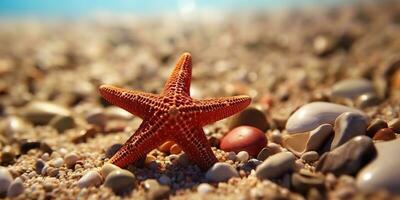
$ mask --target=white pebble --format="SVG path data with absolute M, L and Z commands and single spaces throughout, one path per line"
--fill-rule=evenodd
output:
M 249 152 L 244 151 L 240 151 L 237 155 L 237 157 L 236 155 L 238 161 L 242 162 L 246 162 L 249 158 L 250 157 L 248 153 Z
M 101 184 L 102 182 L 102 178 L 100 174 L 96 171 L 92 171 L 94 170 L 88 172 L 83 176 L 82 176 L 78 182 L 78 186 L 81 188 L 83 188 L 93 186 L 97 186 Z
M 57 168 L 61 167 L 64 163 L 64 159 L 62 158 L 57 158 L 53 159 L 51 163 L 52 163 L 53 166 Z
M 207 183 L 200 183 L 202 184 L 198 185 L 197 190 L 198 193 L 203 194 L 201 195 L 207 194 L 213 191 L 214 189 L 214 187 Z

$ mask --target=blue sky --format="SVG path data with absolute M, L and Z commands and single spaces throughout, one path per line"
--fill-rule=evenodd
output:
M 0 0 L 0 16 L 53 16 L 70 17 L 90 15 L 99 12 L 131 14 L 156 14 L 166 12 L 172 12 L 187 7 L 193 10 L 209 9 L 225 11 L 236 10 L 243 10 L 265 8 L 272 9 L 289 7 L 308 6 L 312 6 L 324 4 L 337 4 L 351 1 L 341 0 L 221 0 L 217 1 L 209 0 L 68 0 L 64 1 L 52 0 Z

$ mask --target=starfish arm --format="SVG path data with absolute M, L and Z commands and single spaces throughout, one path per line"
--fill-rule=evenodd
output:
M 164 87 L 163 93 L 165 94 L 174 93 L 182 93 L 182 92 L 189 96 L 190 94 L 190 86 L 192 70 L 192 58 L 190 54 L 189 53 L 185 53 L 180 56 L 180 57 L 174 68 Z
M 214 154 L 202 128 L 200 127 L 197 127 L 190 129 L 182 134 L 181 134 L 174 140 L 182 149 L 188 156 L 188 158 L 194 162 L 203 169 L 205 170 L 211 167 L 214 163 L 218 161 Z
M 161 145 L 164 140 L 164 133 L 163 129 L 165 126 L 164 119 L 160 118 L 152 117 L 153 121 L 149 121 L 143 122 L 137 130 L 116 153 L 110 160 L 109 162 L 116 165 L 120 167 L 124 167 L 129 164 L 135 162 L 144 157 L 147 153 Z
M 203 126 L 217 121 L 233 115 L 239 112 L 248 106 L 251 102 L 251 97 L 244 95 L 240 95 L 242 96 L 226 97 L 209 99 L 201 100 L 193 100 L 194 105 L 191 106 L 193 110 L 195 110 L 197 117 L 199 120 L 199 126 Z
M 140 118 L 144 119 L 152 116 L 153 108 L 159 104 L 157 100 L 159 98 L 157 95 L 148 93 L 135 91 L 116 87 L 108 85 L 100 85 L 99 89 L 101 96 L 111 103 L 122 108 L 136 116 L 140 117 Z

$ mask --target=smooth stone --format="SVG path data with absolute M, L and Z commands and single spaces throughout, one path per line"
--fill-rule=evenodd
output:
M 213 182 L 224 182 L 228 180 L 233 177 L 238 177 L 239 175 L 236 169 L 231 165 L 227 163 L 217 162 L 206 172 L 205 177 L 208 181 Z
M 215 188 L 211 185 L 207 183 L 202 183 L 200 184 L 199 184 L 197 188 L 197 192 L 202 195 L 208 194 L 212 192 L 214 189 Z
M 132 119 L 132 114 L 119 107 L 115 106 L 108 106 L 104 111 L 104 112 L 108 119 L 119 119 L 128 120 Z
M 35 164 L 35 170 L 37 174 L 41 174 L 43 169 L 45 165 L 45 163 L 42 159 L 38 159 Z
M 307 163 L 311 163 L 317 161 L 319 157 L 318 153 L 314 151 L 311 151 L 307 152 L 303 154 L 302 153 L 301 159 L 307 162 Z
M 228 152 L 227 157 L 227 159 L 234 161 L 237 159 L 235 152 L 231 151 L 232 152 Z
M 121 195 L 127 193 L 131 192 L 135 186 L 136 182 L 136 178 L 135 177 L 130 171 L 122 169 L 118 169 L 111 172 L 106 178 L 104 184 L 104 186 L 111 188 L 115 194 Z
M 67 116 L 62 115 L 58 116 L 55 116 L 49 123 L 49 125 L 56 129 L 59 133 L 62 133 L 67 130 L 70 129 L 74 128 L 76 125 L 74 118 L 71 116 Z
M 321 149 L 326 142 L 332 135 L 333 130 L 333 126 L 330 124 L 322 124 L 315 129 L 309 132 L 292 134 L 285 135 L 283 138 L 283 146 L 292 152 L 299 156 L 304 153 L 308 151 L 317 151 Z
M 22 118 L 14 116 L 10 116 L 12 117 L 8 117 L 5 121 L 4 130 L 4 132 L 7 138 L 13 138 L 18 134 L 20 134 L 27 130 L 26 129 L 28 125 L 27 124 Z
M 143 185 L 146 190 L 151 190 L 161 186 L 158 182 L 157 180 L 153 179 L 148 179 L 144 181 L 143 184 Z
M 271 132 L 270 131 L 269 138 L 268 136 L 269 141 L 277 144 L 282 144 L 282 135 L 280 131 L 276 130 L 275 130 Z
M 10 185 L 7 192 L 7 196 L 11 198 L 16 197 L 23 193 L 24 192 L 24 188 L 23 183 L 21 179 L 21 177 L 20 179 L 19 177 L 15 179 Z
M 366 133 L 366 135 L 372 138 L 374 137 L 374 136 L 379 130 L 384 128 L 388 128 L 388 125 L 384 120 L 380 119 L 374 119 L 367 128 Z
M 7 168 L 3 167 L 0 166 L 0 195 L 5 194 L 7 192 L 8 188 L 12 182 L 13 181 L 13 177 L 12 176 Z
M 85 188 L 93 186 L 97 186 L 101 185 L 102 181 L 102 177 L 97 171 L 91 170 L 81 177 L 78 182 L 78 186 L 81 188 Z
M 100 173 L 104 179 L 113 171 L 118 170 L 122 169 L 121 168 L 113 164 L 109 163 L 105 163 L 102 167 L 100 171 Z
M 365 93 L 367 94 L 363 94 L 358 97 L 357 96 L 356 103 L 357 107 L 361 108 L 365 108 L 373 106 L 378 105 L 380 104 L 382 100 L 381 99 L 377 94 L 373 93 Z
M 245 151 L 240 151 L 236 156 L 238 161 L 242 162 L 246 162 L 249 158 L 250 157 L 248 153 Z
M 356 180 L 357 185 L 362 191 L 366 192 L 370 192 L 380 190 L 386 190 L 392 193 L 396 194 L 400 194 L 400 170 L 398 170 L 400 167 L 400 160 L 396 158 L 400 150 L 400 138 L 385 142 L 380 142 L 375 144 L 377 151 L 377 157 L 369 164 L 362 169 L 357 175 Z
M 67 167 L 69 168 L 73 168 L 78 160 L 79 160 L 79 156 L 74 153 L 70 153 L 66 155 L 64 159 L 65 162 Z
M 388 128 L 382 128 L 384 129 L 380 129 L 374 136 L 373 139 L 376 140 L 381 140 L 386 141 L 396 139 L 396 135 L 393 131 L 392 129 Z
M 56 158 L 51 161 L 51 165 L 57 168 L 60 168 L 64 163 L 64 159 L 60 157 L 58 158 Z
M 71 112 L 66 108 L 60 105 L 54 104 L 54 103 L 38 101 L 37 101 L 29 103 L 25 108 L 24 107 L 23 114 L 26 119 L 37 125 L 43 125 L 47 124 L 56 116 L 70 116 Z
M 290 133 L 299 133 L 306 132 L 312 130 L 316 128 L 322 124 L 333 124 L 336 118 L 340 115 L 345 112 L 350 112 L 359 113 L 362 115 L 367 116 L 361 111 L 356 109 L 341 105 L 332 103 L 322 102 L 312 102 L 301 107 L 290 116 L 286 124 L 286 130 Z
M 313 175 L 306 175 L 298 173 L 294 173 L 291 178 L 291 184 L 294 190 L 295 191 L 304 195 L 306 195 L 309 191 L 310 189 L 315 188 L 320 191 L 324 191 L 325 187 L 324 183 L 325 181 L 323 176 Z
M 239 151 L 244 151 L 248 152 L 252 156 L 256 156 L 259 152 L 267 143 L 267 139 L 264 133 L 260 130 L 256 128 L 248 126 L 241 126 L 232 130 L 222 138 L 220 146 L 221 149 L 227 152 L 232 151 L 236 153 L 241 152 Z
M 365 135 L 368 123 L 368 122 L 364 116 L 358 113 L 347 112 L 342 114 L 335 120 L 335 124 L 334 126 L 335 132 L 333 140 L 331 144 L 331 150 L 332 150 L 343 144 L 349 140 L 357 136 L 361 135 Z
M 157 200 L 168 199 L 170 191 L 170 187 L 163 185 L 159 185 L 161 186 L 155 187 L 149 190 L 147 195 L 147 199 L 152 200 Z
M 107 123 L 107 117 L 101 109 L 96 109 L 94 110 L 93 110 L 89 113 L 88 113 L 86 117 L 86 121 L 90 124 L 92 124 L 99 127 L 105 127 Z
M 373 83 L 365 79 L 347 79 L 339 82 L 335 84 L 332 88 L 331 96 L 335 98 L 336 97 L 341 97 L 353 99 L 363 94 L 368 93 L 374 93 L 374 88 Z
M 276 154 L 269 157 L 262 163 L 258 165 L 255 171 L 255 174 L 257 178 L 262 180 L 265 179 L 271 179 L 278 178 L 284 175 L 284 174 L 293 170 L 294 164 L 296 159 L 294 155 L 292 153 L 288 152 L 283 152 Z
M 259 153 L 257 156 L 257 159 L 261 161 L 263 161 L 270 156 L 274 154 L 271 150 L 272 149 L 267 148 L 263 148 Z
M 4 146 L 6 147 L 3 147 L 0 153 L 0 164 L 4 166 L 12 164 L 15 162 L 16 154 L 16 152 L 13 147 L 9 146 Z
M 171 180 L 168 176 L 164 175 L 162 175 L 158 180 L 159 183 L 163 185 L 170 185 L 171 184 Z
M 262 110 L 256 107 L 250 107 L 245 109 L 233 117 L 232 117 L 230 122 L 229 125 L 229 129 L 231 130 L 237 127 L 244 126 L 249 126 L 257 128 L 262 131 L 265 132 L 270 126 L 267 120 L 266 116 Z
M 316 170 L 325 173 L 332 173 L 338 176 L 344 174 L 353 175 L 357 173 L 360 169 L 368 163 L 374 158 L 376 154 L 376 150 L 373 143 L 372 139 L 366 136 L 358 136 L 353 138 L 344 144 L 337 148 L 329 152 L 322 155 L 317 165 Z
M 396 133 L 400 133 L 400 118 L 396 118 L 392 120 L 388 123 L 389 128 L 390 128 Z
M 105 154 L 107 158 L 111 158 L 122 146 L 122 144 L 118 143 L 112 145 L 106 150 Z

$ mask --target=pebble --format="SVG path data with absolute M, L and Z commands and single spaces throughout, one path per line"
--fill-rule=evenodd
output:
M 317 161 L 319 157 L 318 153 L 314 151 L 311 151 L 307 152 L 303 154 L 302 153 L 301 159 L 307 162 L 307 163 L 311 163 Z
M 172 141 L 167 141 L 165 142 L 161 145 L 158 147 L 158 151 L 159 150 L 165 153 L 169 153 L 170 149 L 175 143 Z
M 178 144 L 173 144 L 170 148 L 170 150 L 169 150 L 171 154 L 178 154 L 182 152 L 182 150 L 179 146 Z
M 9 138 L 14 138 L 15 136 L 24 132 L 28 126 L 26 122 L 21 118 L 16 116 L 10 116 L 12 117 L 8 117 L 5 121 L 4 128 L 4 132 L 8 139 Z
M 162 175 L 158 180 L 159 183 L 163 185 L 170 185 L 171 184 L 171 180 L 168 176 L 164 175 Z
M 374 89 L 373 84 L 369 80 L 363 79 L 347 79 L 339 82 L 335 84 L 332 88 L 331 96 L 335 98 L 340 97 L 348 98 L 353 99 L 363 94 L 370 93 L 374 93 Z
M 250 157 L 248 153 L 245 151 L 240 151 L 236 156 L 238 161 L 242 162 L 246 162 L 249 158 Z
M 400 133 L 400 118 L 396 118 L 392 120 L 388 123 L 389 128 L 390 128 L 396 133 Z
M 128 120 L 132 119 L 132 114 L 119 107 L 115 106 L 110 106 L 106 108 L 104 112 L 108 119 L 117 119 Z
M 157 187 L 158 187 L 162 186 L 158 183 L 158 181 L 154 179 L 148 179 L 144 181 L 143 180 L 143 185 L 146 190 L 151 190 Z
M 317 151 L 321 149 L 326 142 L 331 136 L 333 131 L 333 126 L 330 124 L 322 124 L 315 129 L 309 132 L 285 135 L 283 139 L 283 146 L 295 154 L 299 156 L 305 152 L 310 151 Z
M 375 93 L 366 93 L 361 95 L 356 99 L 355 104 L 360 108 L 365 108 L 377 105 L 382 101 L 380 97 Z
M 86 173 L 80 178 L 78 182 L 78 186 L 81 188 L 84 188 L 93 186 L 97 186 L 101 185 L 102 181 L 102 176 L 96 171 L 92 170 Z
M 374 137 L 374 136 L 379 130 L 384 128 L 388 128 L 388 125 L 384 120 L 380 119 L 374 119 L 367 128 L 366 133 L 366 135 L 372 138 Z
M 49 123 L 49 125 L 56 129 L 59 133 L 63 133 L 66 130 L 74 128 L 76 125 L 75 121 L 73 117 L 68 115 L 67 116 L 61 115 L 59 116 L 57 116 L 53 117 Z
M 271 150 L 270 148 L 263 148 L 259 153 L 257 156 L 257 159 L 261 161 L 263 161 L 270 156 L 274 154 Z
M 97 126 L 101 128 L 104 128 L 106 126 L 107 122 L 107 117 L 103 112 L 101 109 L 95 109 L 88 113 L 86 117 L 86 121 L 90 124 Z
M 111 158 L 122 146 L 122 144 L 118 143 L 112 145 L 106 150 L 105 154 L 107 158 Z
M 231 130 L 237 127 L 244 126 L 249 126 L 257 128 L 262 131 L 264 132 L 270 127 L 268 122 L 266 116 L 262 110 L 257 107 L 250 107 L 245 109 L 238 114 L 231 118 L 230 122 L 229 123 L 229 129 Z
M 369 164 L 362 169 L 357 175 L 356 180 L 357 185 L 361 190 L 365 192 L 369 192 L 376 191 L 381 189 L 386 190 L 394 194 L 400 194 L 400 170 L 398 170 L 400 167 L 400 161 L 397 157 L 400 150 L 400 138 L 385 142 L 376 143 L 375 145 L 377 150 L 377 157 Z
M 322 124 L 333 124 L 338 116 L 345 112 L 349 112 L 358 113 L 362 115 L 366 116 L 362 111 L 352 108 L 337 104 L 324 102 L 314 102 L 304 105 L 294 112 L 289 118 L 286 124 L 286 130 L 290 133 L 301 133 L 312 130 L 316 128 Z
M 222 138 L 220 148 L 225 151 L 230 152 L 228 151 L 233 151 L 237 153 L 241 151 L 246 151 L 252 156 L 256 156 L 260 151 L 267 143 L 267 139 L 264 133 L 258 129 L 253 127 L 247 126 L 241 126 L 232 130 L 226 135 Z
M 202 183 L 200 184 L 199 184 L 197 188 L 197 192 L 202 195 L 208 194 L 212 192 L 214 189 L 215 188 L 211 185 L 207 183 Z
M 308 173 L 307 175 L 299 173 L 294 173 L 291 178 L 291 184 L 294 190 L 295 191 L 304 195 L 308 193 L 311 188 L 315 188 L 320 191 L 324 191 L 325 187 L 324 183 L 325 183 L 324 177 L 325 176 Z
M 316 170 L 321 172 L 326 173 L 330 172 L 338 176 L 344 174 L 353 175 L 357 173 L 361 168 L 372 160 L 376 154 L 376 150 L 373 143 L 372 139 L 366 136 L 358 136 L 353 138 L 344 144 L 337 148 L 329 152 L 322 155 L 317 165 Z
M 277 154 L 276 154 L 269 157 L 259 165 L 257 167 L 255 173 L 256 177 L 262 180 L 267 179 L 271 179 L 278 178 L 284 175 L 284 174 L 293 170 L 294 165 L 295 161 L 295 157 L 292 153 L 288 152 L 282 152 Z
M 384 129 L 380 129 L 374 136 L 373 139 L 376 140 L 380 140 L 385 141 L 392 140 L 397 138 L 395 133 L 394 133 L 392 129 L 388 128 L 382 128 Z
M 106 177 L 104 184 L 104 186 L 111 188 L 115 194 L 121 195 L 127 193 L 131 192 L 135 186 L 136 182 L 136 178 L 135 177 L 130 171 L 122 169 L 118 169 L 113 171 Z
M 5 194 L 7 191 L 9 187 L 13 180 L 13 178 L 8 169 L 0 166 L 0 195 Z
M 282 135 L 280 131 L 279 130 L 275 130 L 271 132 L 270 133 L 268 139 L 271 142 L 278 144 L 282 144 Z
M 42 159 L 38 159 L 35 164 L 35 170 L 37 174 L 42 174 L 42 171 L 45 165 L 45 163 Z
M 147 199 L 152 200 L 157 200 L 168 199 L 170 191 L 170 189 L 169 187 L 164 185 L 161 185 L 159 186 L 149 190 L 149 192 L 147 194 Z
M 227 163 L 217 162 L 206 172 L 205 177 L 208 181 L 213 182 L 224 182 L 228 180 L 233 177 L 238 177 L 239 175 L 237 170 L 231 165 Z
M 60 157 L 58 158 L 53 159 L 51 162 L 50 162 L 52 166 L 57 167 L 55 168 L 60 168 L 64 163 L 64 159 Z
M 35 101 L 30 103 L 24 108 L 23 113 L 24 117 L 34 124 L 37 125 L 43 125 L 47 124 L 56 116 L 70 116 L 71 112 L 66 108 L 60 105 L 55 104 L 50 102 L 40 101 Z
M 113 171 L 116 170 L 120 170 L 121 168 L 113 164 L 109 163 L 105 163 L 102 167 L 100 171 L 100 173 L 104 179 Z
M 367 119 L 362 115 L 358 113 L 347 112 L 342 114 L 335 120 L 335 124 L 334 126 L 335 132 L 333 140 L 331 144 L 331 150 L 338 147 L 352 138 L 353 138 L 360 135 L 365 135 L 368 123 Z
M 227 158 L 230 160 L 235 161 L 237 158 L 235 152 L 231 151 L 229 153 L 228 151 Z
M 16 197 L 23 193 L 24 192 L 24 188 L 23 183 L 21 179 L 21 177 L 20 179 L 19 177 L 15 179 L 10 185 L 7 192 L 7 196 L 11 198 Z
M 79 156 L 74 153 L 70 153 L 66 155 L 64 159 L 65 162 L 67 167 L 69 168 L 73 168 L 78 160 L 79 160 Z

